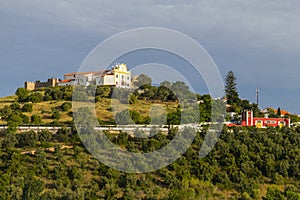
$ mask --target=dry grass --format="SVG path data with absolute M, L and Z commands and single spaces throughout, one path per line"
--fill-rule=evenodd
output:
M 163 103 L 159 103 L 157 102 L 153 103 L 150 101 L 143 100 L 139 100 L 134 104 L 128 104 L 130 105 L 120 103 L 118 100 L 106 98 L 102 98 L 100 101 L 95 104 L 86 105 L 86 103 L 76 103 L 77 106 L 80 107 L 86 106 L 95 107 L 97 117 L 103 121 L 107 121 L 114 122 L 114 115 L 119 112 L 125 109 L 129 108 L 130 110 L 134 110 L 138 112 L 143 116 L 149 116 L 151 109 L 155 109 L 158 114 L 162 114 L 167 112 L 171 110 L 175 110 L 178 104 L 173 102 Z M 51 118 L 52 114 L 52 111 L 56 109 L 60 111 L 61 115 L 60 119 L 57 121 L 63 123 L 72 121 L 72 116 L 71 112 L 64 112 L 60 110 L 61 105 L 66 101 L 45 101 L 47 102 L 33 103 L 33 112 L 23 113 L 30 118 L 33 115 L 38 115 L 42 117 L 42 124 L 49 124 L 55 121 Z M 8 106 L 17 100 L 17 96 L 10 96 L 6 97 L 0 98 L 0 109 L 7 105 Z M 6 124 L 6 120 L 0 119 L 0 124 Z M 76 111 L 76 108 L 72 109 Z M 20 105 L 23 106 L 23 104 Z

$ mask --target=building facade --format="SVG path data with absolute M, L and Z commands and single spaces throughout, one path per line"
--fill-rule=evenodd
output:
M 57 85 L 59 86 L 74 85 L 78 85 L 89 86 L 90 84 L 94 84 L 98 86 L 113 86 L 126 88 L 130 88 L 131 86 L 131 73 L 127 68 L 126 64 L 123 63 L 119 64 L 118 63 L 114 66 L 113 66 L 111 70 L 106 70 L 95 72 L 81 72 L 69 73 L 64 75 L 64 80 L 59 81 Z
M 290 127 L 291 122 L 290 119 L 291 118 L 270 118 L 266 116 L 267 117 L 253 117 L 253 112 L 251 111 L 244 111 L 242 115 L 242 126 L 256 126 L 257 128 L 276 127 L 281 127 L 285 126 Z
M 33 90 L 46 87 L 53 87 L 57 85 L 59 81 L 57 78 L 50 78 L 46 81 L 48 82 L 34 81 L 36 82 L 26 81 L 24 84 L 25 89 L 29 90 Z
M 103 85 L 121 87 L 126 88 L 130 88 L 131 86 L 131 73 L 132 72 L 128 71 L 126 64 L 122 63 L 120 64 L 116 64 L 111 70 L 102 72 L 102 75 L 98 76 L 95 78 L 96 82 L 96 85 L 103 86 Z
M 112 86 L 126 88 L 130 88 L 132 84 L 131 76 L 131 72 L 127 68 L 125 63 L 120 64 L 116 63 L 110 70 L 105 70 L 94 72 L 79 72 L 69 73 L 64 75 L 64 80 L 59 80 L 56 78 L 51 78 L 46 82 L 42 82 L 38 81 L 34 82 L 26 81 L 24 85 L 26 90 L 33 90 L 45 87 L 64 86 L 72 85 L 77 86 L 81 85 L 84 86 L 88 86 L 92 84 L 99 86 Z

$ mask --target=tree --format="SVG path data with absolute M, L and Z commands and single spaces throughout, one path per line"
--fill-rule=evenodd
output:
M 100 96 L 102 98 L 106 98 L 110 96 L 111 92 L 111 88 L 107 86 L 98 86 L 96 90 L 96 96 Z
M 281 117 L 281 109 L 282 108 L 278 107 L 277 112 L 277 116 L 280 117 Z
M 33 108 L 33 105 L 31 103 L 27 103 L 23 105 L 22 110 L 24 112 L 32 112 Z
M 139 114 L 137 111 L 131 111 L 127 109 L 124 109 L 123 111 L 116 113 L 115 120 L 117 124 L 121 125 L 125 125 L 137 123 L 141 120 L 140 112 Z
M 43 191 L 43 187 L 44 187 L 42 180 L 37 179 L 31 174 L 30 174 L 25 178 L 24 185 L 22 199 L 27 200 L 41 199 L 40 198 L 41 192 Z
M 43 95 L 40 93 L 36 92 L 36 93 L 31 94 L 29 98 L 30 98 L 30 100 L 34 103 L 38 103 L 43 101 Z
M 14 93 L 16 94 L 18 98 L 18 102 L 24 102 L 28 100 L 29 92 L 27 89 L 23 88 L 18 88 L 16 92 Z
M 142 89 L 145 89 L 151 87 L 152 81 L 152 79 L 146 75 L 144 74 L 142 74 L 137 77 L 137 81 L 133 84 L 136 86 Z
M 227 99 L 227 103 L 231 105 L 238 104 L 240 100 L 239 97 L 237 90 L 237 87 L 236 78 L 233 72 L 231 71 L 229 71 L 226 77 L 225 84 L 225 91 Z
M 22 124 L 23 123 L 23 119 L 20 113 L 15 111 L 13 111 L 11 115 L 7 117 L 8 124 L 16 124 L 17 126 Z
M 66 112 L 70 110 L 72 107 L 72 103 L 70 102 L 65 102 L 61 105 L 61 109 Z
M 228 104 L 236 102 L 236 100 L 238 97 L 237 87 L 236 78 L 233 72 L 231 71 L 229 71 L 226 77 L 225 84 L 225 91 L 227 99 Z
M 272 187 L 268 187 L 267 189 L 267 193 L 265 197 L 262 198 L 265 200 L 283 200 L 285 199 L 283 195 L 282 194 L 279 189 Z
M 59 111 L 55 110 L 54 110 L 52 114 L 52 119 L 56 119 L 56 120 L 60 119 L 61 115 Z
M 19 103 L 15 102 L 11 104 L 10 107 L 11 109 L 15 111 L 20 110 L 21 110 L 21 107 Z
M 36 114 L 35 114 L 31 116 L 31 123 L 34 124 L 38 124 L 36 125 L 41 124 L 41 120 L 42 121 L 40 116 Z

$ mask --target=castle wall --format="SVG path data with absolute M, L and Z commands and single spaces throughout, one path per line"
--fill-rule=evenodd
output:
M 55 78 L 51 78 L 46 81 L 48 82 L 42 82 L 38 81 L 34 82 L 28 82 L 30 81 L 25 82 L 25 89 L 30 90 L 34 90 L 39 88 L 48 87 L 53 87 L 57 85 L 58 81 L 59 80 Z

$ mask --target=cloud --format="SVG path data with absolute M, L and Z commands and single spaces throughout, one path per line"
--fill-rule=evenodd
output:
M 58 0 L 46 1 L 30 0 L 24 1 L 20 0 L 0 1 L 0 21 L 2 25 L 0 34 L 1 54 L 1 68 L 12 68 L 21 65 L 33 70 L 31 66 L 42 66 L 46 59 L 47 70 L 50 65 L 78 65 L 84 57 L 97 43 L 113 34 L 133 28 L 147 26 L 156 26 L 170 28 L 180 31 L 194 38 L 205 47 L 215 60 L 224 76 L 228 70 L 233 70 L 237 75 L 242 93 L 246 98 L 250 98 L 249 86 L 267 87 L 265 91 L 274 87 L 279 89 L 290 88 L 297 90 L 297 85 L 299 70 L 300 43 L 298 38 L 300 34 L 300 15 L 299 10 L 300 2 L 296 0 L 283 1 L 275 0 L 260 1 L 256 0 L 248 1 L 240 0 L 222 1 L 210 0 L 191 0 L 187 1 L 171 0 L 162 1 L 156 0 L 129 0 L 125 1 L 89 0 L 84 1 L 78 0 Z M 289 80 L 289 83 L 278 81 L 277 76 L 282 80 Z M 42 59 L 36 59 L 35 54 L 41 55 Z M 290 94 L 296 98 L 300 99 L 298 95 Z

